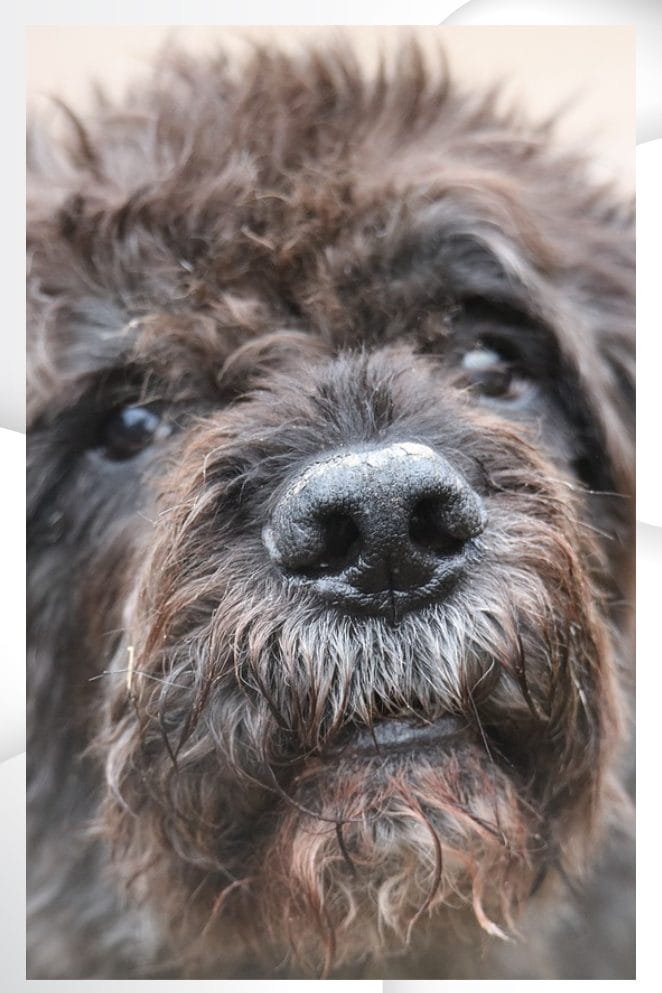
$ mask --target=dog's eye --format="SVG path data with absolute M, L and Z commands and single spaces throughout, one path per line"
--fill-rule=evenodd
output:
M 488 344 L 480 343 L 464 354 L 462 361 L 463 377 L 472 389 L 482 396 L 492 399 L 512 401 L 520 399 L 529 390 L 529 384 L 526 378 L 521 375 L 515 362 L 507 355 Z
M 116 461 L 131 459 L 156 441 L 160 440 L 170 434 L 171 428 L 164 420 L 157 409 L 149 406 L 127 405 L 115 409 L 104 422 L 100 433 L 99 446 L 106 458 Z

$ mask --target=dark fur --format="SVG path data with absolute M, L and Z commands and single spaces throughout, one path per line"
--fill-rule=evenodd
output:
M 367 82 L 347 50 L 290 58 L 258 49 L 245 66 L 169 58 L 120 108 L 103 104 L 85 126 L 67 112 L 71 136 L 53 144 L 36 128 L 30 136 L 30 410 L 29 976 L 37 977 L 345 975 L 485 977 L 626 976 L 632 973 L 631 870 L 620 766 L 629 713 L 633 395 L 633 238 L 631 209 L 591 181 L 583 162 L 555 153 L 549 133 L 495 113 L 493 100 L 459 93 L 411 47 L 401 50 L 397 66 Z M 259 535 L 283 486 L 311 458 L 356 442 L 419 441 L 444 454 L 482 496 L 489 518 L 476 561 L 449 599 L 391 621 L 349 617 L 288 586 L 268 559 Z M 470 731 L 449 751 L 365 760 L 328 758 L 327 746 L 341 730 L 392 715 L 436 716 L 449 711 L 464 716 Z M 478 339 L 495 337 L 517 350 L 518 373 L 531 383 L 519 404 L 481 398 L 462 381 L 461 356 Z M 177 430 L 130 461 L 109 461 L 102 447 L 104 418 L 118 403 L 158 401 Z

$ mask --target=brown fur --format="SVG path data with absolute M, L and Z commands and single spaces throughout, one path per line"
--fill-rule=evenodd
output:
M 337 975 L 482 976 L 627 975 L 632 934 L 623 907 L 622 944 L 599 957 L 611 942 L 592 900 L 591 865 L 608 877 L 614 820 L 623 803 L 621 758 L 629 713 L 632 451 L 633 266 L 631 210 L 590 180 L 584 163 L 555 153 L 548 132 L 496 114 L 493 100 L 460 93 L 412 47 L 402 49 L 397 67 L 367 81 L 347 49 L 290 57 L 259 49 L 240 70 L 222 56 L 202 64 L 170 56 L 121 108 L 102 104 L 89 124 L 71 117 L 71 138 L 58 148 L 36 129 L 30 141 L 30 800 L 30 977 Z M 288 480 L 319 455 L 355 444 L 416 440 L 445 455 L 482 497 L 490 518 L 460 585 L 445 599 L 399 618 L 351 617 L 285 581 L 266 555 L 260 534 Z M 452 748 L 367 759 L 333 750 L 343 735 L 393 716 L 434 720 L 447 712 L 462 717 L 466 728 Z M 468 388 L 461 358 L 478 340 L 503 343 L 526 387 L 519 402 L 500 401 Z M 108 415 L 125 404 L 155 404 L 168 431 L 131 459 L 114 458 L 108 444 Z M 584 898 L 588 953 L 561 961 L 553 951 Z

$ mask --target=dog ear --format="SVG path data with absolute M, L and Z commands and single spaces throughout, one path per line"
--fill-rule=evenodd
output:
M 634 206 L 629 204 L 618 208 L 608 204 L 596 217 L 595 236 L 587 254 L 584 307 L 594 328 L 596 350 L 594 363 L 587 355 L 587 373 L 593 384 L 593 388 L 615 474 L 618 491 L 632 496 L 634 491 L 635 377 L 635 259 Z

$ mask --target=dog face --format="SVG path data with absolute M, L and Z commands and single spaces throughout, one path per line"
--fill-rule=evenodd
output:
M 131 113 L 104 109 L 58 161 L 35 139 L 31 240 L 31 566 L 35 793 L 34 832 L 44 838 L 44 804 L 58 823 L 95 821 L 101 837 L 89 842 L 79 907 L 99 906 L 101 886 L 127 884 L 182 970 L 227 975 L 249 956 L 268 972 L 288 953 L 305 973 L 384 956 L 421 931 L 441 942 L 454 921 L 498 936 L 511 928 L 531 893 L 558 874 L 576 875 L 595 849 L 613 788 L 614 749 L 619 741 L 630 549 L 632 337 L 632 216 L 588 182 L 579 163 L 553 158 L 542 134 L 525 130 L 429 78 L 413 49 L 396 78 L 365 81 L 347 53 L 296 60 L 259 52 L 236 80 L 227 64 L 169 64 Z

